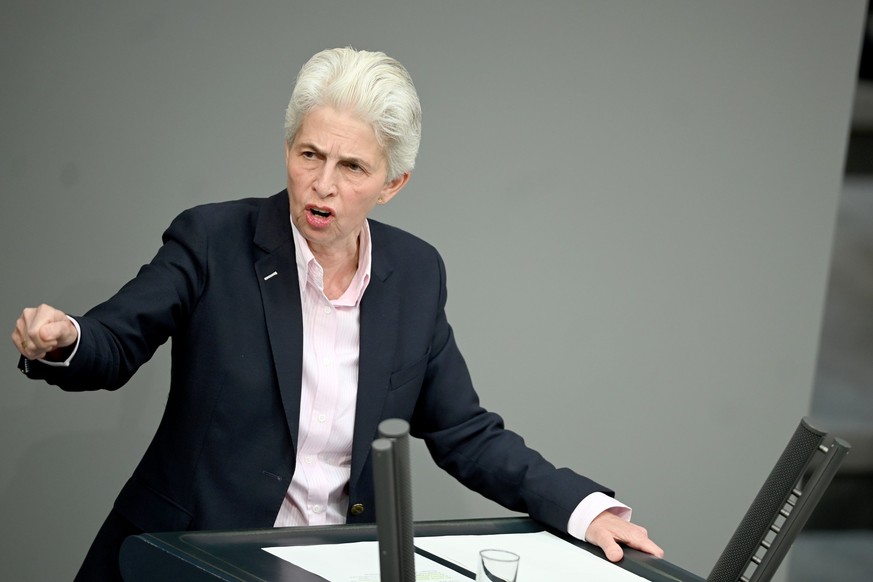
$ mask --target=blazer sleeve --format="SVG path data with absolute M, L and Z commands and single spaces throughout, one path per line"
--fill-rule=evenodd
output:
M 68 367 L 49 366 L 37 361 L 29 361 L 26 372 L 29 378 L 42 379 L 67 391 L 78 391 L 104 389 L 114 390 L 125 384 L 142 364 L 149 360 L 157 349 L 184 323 L 205 283 L 207 242 L 203 221 L 196 219 L 195 211 L 187 210 L 177 217 L 162 236 L 163 244 L 151 262 L 141 267 L 136 277 L 123 286 L 113 297 L 90 310 L 83 316 L 75 316 L 81 330 L 78 350 Z
M 433 337 L 425 377 L 413 418 L 413 430 L 424 439 L 436 463 L 467 487 L 512 510 L 527 513 L 532 517 L 554 528 L 565 531 L 570 515 L 582 499 L 594 492 L 615 495 L 611 490 L 567 468 L 557 468 L 536 451 L 527 446 L 521 436 L 506 428 L 500 416 L 481 407 L 468 370 L 445 315 L 446 291 L 444 264 L 437 254 L 440 285 L 440 294 Z

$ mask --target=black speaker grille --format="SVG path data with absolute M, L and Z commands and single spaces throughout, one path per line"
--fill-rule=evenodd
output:
M 751 559 L 755 554 L 795 487 L 799 482 L 808 464 L 822 440 L 824 435 L 802 422 L 797 428 L 791 439 L 739 525 L 707 579 L 707 582 L 736 582 L 745 572 Z

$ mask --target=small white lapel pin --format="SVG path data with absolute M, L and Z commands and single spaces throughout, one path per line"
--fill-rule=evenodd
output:
M 266 281 L 272 278 L 278 274 L 275 270 L 274 272 L 263 278 L 264 281 Z

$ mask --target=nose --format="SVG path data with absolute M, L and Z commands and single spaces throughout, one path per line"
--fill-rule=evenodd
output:
M 323 199 L 336 193 L 337 189 L 335 174 L 336 167 L 332 164 L 324 164 L 321 168 L 315 180 L 314 187 L 317 195 Z

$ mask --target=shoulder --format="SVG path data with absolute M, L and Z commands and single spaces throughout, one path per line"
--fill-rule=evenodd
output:
M 372 267 L 374 275 L 383 279 L 392 276 L 406 285 L 419 289 L 441 289 L 445 283 L 445 266 L 440 255 L 435 247 L 418 237 L 400 229 L 377 221 L 369 220 L 372 248 Z
M 370 219 L 368 220 L 374 252 L 385 253 L 397 257 L 422 258 L 427 256 L 438 258 L 439 254 L 434 246 L 420 238 L 408 232 L 393 226 Z
M 273 198 L 256 198 L 252 197 L 228 201 L 208 203 L 192 207 L 181 212 L 174 221 L 193 221 L 218 226 L 227 225 L 234 222 L 244 222 L 256 218 L 261 208 L 270 202 Z
M 253 197 L 203 204 L 186 209 L 174 218 L 165 235 L 180 232 L 208 234 L 228 234 L 255 233 L 259 220 L 263 219 L 262 215 L 274 217 L 268 221 L 281 224 L 281 219 L 274 218 L 282 215 L 282 203 L 287 208 L 287 197 L 281 193 L 268 197 Z M 287 217 L 287 209 L 283 214 Z

